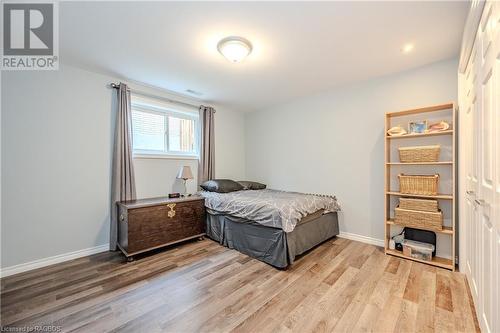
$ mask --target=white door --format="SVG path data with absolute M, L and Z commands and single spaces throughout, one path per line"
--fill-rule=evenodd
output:
M 460 85 L 461 106 L 463 123 L 462 130 L 465 158 L 461 160 L 465 169 L 463 182 L 465 189 L 462 193 L 464 206 L 461 222 L 465 224 L 461 230 L 465 232 L 465 270 L 474 299 L 481 328 L 483 332 L 500 332 L 500 187 L 500 23 L 500 2 L 489 1 L 485 5 L 477 33 L 473 51 Z
M 480 130 L 478 151 L 480 160 L 478 197 L 474 200 L 478 204 L 479 222 L 481 230 L 481 281 L 480 320 L 485 331 L 490 333 L 493 329 L 495 317 L 498 317 L 495 310 L 497 290 L 499 286 L 495 284 L 497 241 L 497 222 L 494 218 L 495 214 L 495 193 L 497 193 L 497 174 L 496 151 L 498 146 L 496 139 L 499 128 L 497 116 L 498 112 L 498 90 L 496 86 L 498 81 L 497 51 L 499 42 L 495 40 L 498 24 L 495 5 L 491 1 L 485 7 L 479 29 L 479 38 L 481 50 L 481 67 L 479 76 L 481 81 L 480 95 L 481 99 L 480 112 L 478 112 Z
M 493 314 L 495 319 L 494 330 L 500 332 L 500 1 L 496 1 L 493 8 L 490 29 L 492 29 L 492 52 L 494 60 L 494 74 L 493 97 L 494 101 L 493 106 L 493 117 L 492 121 L 494 122 L 493 134 L 495 161 L 493 166 L 494 174 L 493 200 L 490 214 L 492 214 L 493 218 L 494 238 L 493 242 L 494 260 L 494 267 L 495 269 L 493 283 L 494 289 L 492 290 L 494 301 L 493 307 L 494 309 Z
M 465 110 L 464 122 L 461 135 L 465 144 L 463 151 L 464 156 L 466 181 L 465 182 L 465 218 L 463 222 L 466 226 L 467 237 L 465 237 L 467 257 L 462 258 L 466 263 L 466 272 L 469 278 L 470 286 L 474 299 L 478 299 L 479 295 L 479 281 L 480 268 L 477 258 L 479 258 L 480 235 L 478 221 L 478 212 L 476 200 L 478 192 L 478 167 L 479 163 L 478 150 L 478 143 L 479 131 L 477 107 L 477 84 L 478 80 L 477 73 L 477 48 L 474 47 L 464 76 L 462 82 L 463 97 L 461 110 Z

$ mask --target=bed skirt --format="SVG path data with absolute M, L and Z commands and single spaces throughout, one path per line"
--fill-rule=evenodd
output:
M 309 250 L 315 246 L 339 234 L 338 218 L 336 212 L 324 214 L 317 218 L 303 223 L 299 223 L 292 232 L 287 233 L 280 229 L 263 226 L 257 223 L 227 215 L 221 215 L 210 212 L 207 212 L 206 222 L 207 222 L 206 228 L 207 236 L 225 246 L 267 263 L 278 268 L 285 268 L 294 262 L 295 257 Z

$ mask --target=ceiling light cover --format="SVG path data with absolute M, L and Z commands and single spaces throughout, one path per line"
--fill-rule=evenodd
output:
M 412 44 L 407 44 L 403 46 L 402 51 L 402 52 L 406 54 L 407 53 L 411 52 L 414 48 L 414 45 Z
M 217 48 L 220 53 L 228 60 L 235 63 L 243 61 L 252 51 L 252 44 L 246 39 L 242 37 L 232 36 L 223 39 L 218 43 Z

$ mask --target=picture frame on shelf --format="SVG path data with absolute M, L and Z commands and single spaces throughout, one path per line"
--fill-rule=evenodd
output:
M 413 121 L 409 122 L 408 127 L 408 133 L 411 134 L 421 134 L 426 133 L 426 132 L 428 128 L 428 124 L 427 120 L 424 120 L 420 121 Z

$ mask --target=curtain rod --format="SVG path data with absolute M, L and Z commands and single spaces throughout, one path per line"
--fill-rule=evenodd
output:
M 182 105 L 194 108 L 199 109 L 200 105 L 196 105 L 180 101 L 174 100 L 159 96 L 157 96 L 139 91 L 128 88 L 128 90 L 139 95 L 152 98 L 163 100 L 168 102 Z M 119 84 L 115 83 L 110 83 L 110 87 L 114 89 L 119 89 Z

